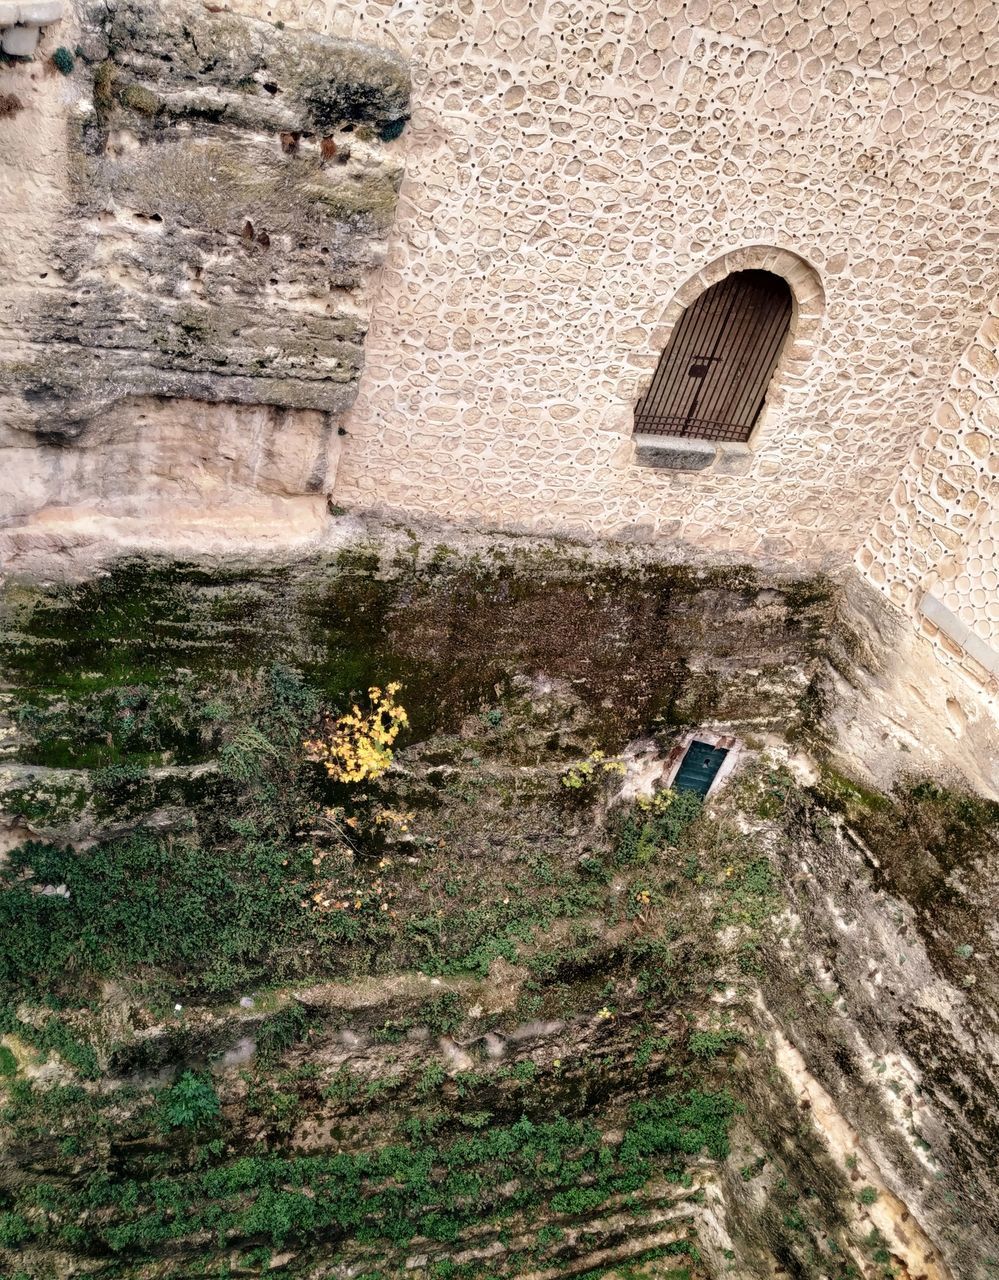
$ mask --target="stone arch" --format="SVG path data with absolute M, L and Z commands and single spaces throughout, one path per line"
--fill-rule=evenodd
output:
M 651 336 L 652 359 L 649 371 L 636 381 L 631 406 L 635 404 L 648 388 L 660 353 L 664 350 L 678 321 L 688 307 L 709 288 L 734 273 L 747 270 L 767 271 L 785 280 L 791 291 L 792 308 L 787 337 L 771 377 L 764 407 L 753 429 L 749 444 L 753 444 L 765 429 L 774 409 L 782 404 L 785 394 L 800 382 L 813 352 L 825 310 L 825 295 L 818 271 L 803 258 L 791 251 L 768 245 L 750 245 L 733 250 L 715 259 L 692 276 L 676 291 Z

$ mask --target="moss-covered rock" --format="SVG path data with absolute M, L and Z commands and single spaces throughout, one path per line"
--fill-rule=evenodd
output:
M 665 755 L 681 730 L 708 718 L 745 734 L 799 732 L 831 599 L 826 583 L 786 583 L 742 570 L 692 573 L 652 559 L 500 544 L 491 553 L 367 544 L 283 569 L 123 562 L 79 584 L 8 584 L 5 601 L 8 742 L 8 833 L 0 876 L 0 1120 L 0 1268 L 46 1279 L 79 1269 L 118 1280 L 273 1269 L 289 1276 L 571 1276 L 769 1277 L 776 1266 L 807 1280 L 947 1273 L 983 1280 L 994 1235 L 986 1144 L 998 1114 L 986 1048 L 994 1016 L 985 887 L 995 867 L 994 810 L 924 784 L 881 796 L 827 771 L 804 787 L 781 754 L 747 749 L 741 772 L 706 809 L 689 796 L 647 807 L 619 798 L 620 774 L 600 769 L 572 788 L 581 761 L 643 739 L 627 781 Z M 388 772 L 350 784 L 326 774 L 305 741 L 333 733 L 340 714 L 395 678 L 410 722 Z

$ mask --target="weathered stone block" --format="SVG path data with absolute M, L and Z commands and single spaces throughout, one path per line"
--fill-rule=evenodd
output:
M 0 47 L 5 54 L 14 57 L 33 57 L 40 37 L 40 30 L 37 25 L 17 24 L 3 28 L 0 38 Z
M 72 129 L 68 197 L 72 208 L 53 247 L 64 283 L 39 294 L 18 318 L 18 355 L 0 374 L 14 399 L 5 420 L 12 430 L 32 428 L 49 440 L 78 439 L 98 417 L 123 398 L 151 395 L 344 412 L 355 395 L 367 322 L 362 294 L 367 276 L 380 262 L 402 175 L 401 161 L 381 139 L 396 136 L 408 116 L 409 70 L 398 56 L 360 43 L 326 38 L 183 2 L 162 6 L 126 0 L 93 11 L 94 27 L 82 37 L 94 48 L 106 44 L 108 56 L 93 68 L 92 96 Z
M 748 474 L 751 469 L 753 461 L 752 451 L 746 445 L 729 445 L 723 444 L 719 446 L 715 472 L 720 475 L 741 476 Z
M 637 437 L 635 449 L 635 461 L 636 465 L 662 470 L 681 471 L 700 471 L 708 467 L 715 461 L 717 454 L 716 447 L 708 442 L 682 438 L 658 437 Z
M 19 24 L 42 26 L 59 20 L 64 14 L 64 0 L 0 0 L 0 26 Z

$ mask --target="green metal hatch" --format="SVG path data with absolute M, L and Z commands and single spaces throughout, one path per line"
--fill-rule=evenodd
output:
M 672 784 L 675 789 L 680 790 L 692 791 L 702 796 L 706 795 L 724 760 L 728 753 L 727 749 L 713 747 L 706 743 L 696 740 L 690 744 Z

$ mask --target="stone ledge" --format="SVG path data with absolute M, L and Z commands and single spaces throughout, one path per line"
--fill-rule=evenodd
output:
M 753 453 L 749 445 L 742 443 L 720 443 L 718 447 L 718 460 L 715 468 L 716 474 L 722 475 L 739 476 L 747 474 L 752 466 Z
M 993 675 L 999 674 L 999 653 L 979 637 L 945 605 L 930 593 L 925 592 L 919 602 L 918 609 L 922 616 L 934 624 L 945 636 L 962 649 L 971 658 Z
M 710 442 L 696 439 L 670 436 L 647 435 L 635 437 L 634 464 L 648 468 L 675 471 L 701 471 L 712 465 L 718 456 L 717 446 Z
M 19 24 L 42 26 L 61 19 L 65 9 L 64 0 L 36 0 L 32 2 L 25 0 L 0 0 L 0 26 L 4 27 Z
M 32 58 L 37 48 L 43 26 L 61 19 L 64 7 L 63 0 L 37 0 L 33 3 L 22 0 L 0 0 L 0 47 L 4 53 L 12 57 Z

